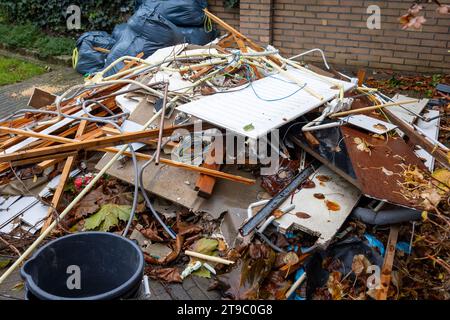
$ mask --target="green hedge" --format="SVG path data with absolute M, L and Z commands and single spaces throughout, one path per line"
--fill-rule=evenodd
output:
M 78 33 L 90 30 L 100 30 L 111 31 L 117 23 L 121 23 L 134 9 L 134 0 L 33 0 L 0 0 L 0 10 L 1 18 L 6 22 L 17 24 L 33 23 L 42 29 L 53 33 L 64 34 L 71 34 Z M 69 5 L 78 5 L 81 9 L 81 30 L 74 32 L 67 31 L 66 22 L 66 11 Z
M 0 24 L 0 43 L 13 48 L 24 48 L 36 51 L 43 58 L 50 56 L 68 55 L 72 54 L 72 51 L 75 46 L 75 40 L 69 37 L 55 36 L 51 36 L 44 33 L 35 25 L 28 23 L 21 25 Z

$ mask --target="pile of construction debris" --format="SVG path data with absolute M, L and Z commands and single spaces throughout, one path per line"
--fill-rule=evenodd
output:
M 198 276 L 214 279 L 211 289 L 220 289 L 224 297 L 234 299 L 378 299 L 425 298 L 448 299 L 450 279 L 449 210 L 450 181 L 448 147 L 438 140 L 440 124 L 450 112 L 448 93 L 443 85 L 441 98 L 420 100 L 398 95 L 390 97 L 364 84 L 364 73 L 353 79 L 330 68 L 324 60 L 326 70 L 281 56 L 275 47 L 262 48 L 206 10 L 207 17 L 229 33 L 205 46 L 183 44 L 160 49 L 146 59 L 124 56 L 60 96 L 50 96 L 38 91 L 31 100 L 46 107 L 25 109 L 1 120 L 0 186 L 1 190 L 0 223 L 2 260 L 10 256 L 12 265 L 0 278 L 0 283 L 39 245 L 50 239 L 70 233 L 94 230 L 117 233 L 135 240 L 142 249 L 147 265 L 145 273 L 157 281 L 182 282 L 185 277 Z M 119 72 L 105 77 L 114 65 L 125 64 Z

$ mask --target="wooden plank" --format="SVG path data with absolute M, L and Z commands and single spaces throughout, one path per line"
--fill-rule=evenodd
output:
M 254 184 L 256 180 L 246 178 L 207 168 L 192 165 L 170 160 L 171 159 L 160 158 L 160 162 L 167 165 L 180 168 L 208 175 L 210 176 L 228 180 L 245 184 L 250 185 Z M 153 156 L 137 152 L 135 152 L 137 159 L 142 160 L 148 160 Z M 98 151 L 116 153 L 119 151 L 114 148 L 106 148 L 102 149 L 98 149 Z M 131 152 L 126 151 L 122 154 L 130 158 L 132 156 Z
M 381 288 L 377 290 L 377 300 L 386 300 L 387 298 L 389 287 L 391 281 L 391 277 L 396 249 L 397 242 L 399 230 L 399 226 L 391 226 L 388 241 L 384 260 L 381 272 L 381 277 L 380 282 Z
M 43 155 L 38 157 L 21 160 L 13 161 L 11 161 L 11 165 L 14 166 L 20 166 L 38 163 L 46 160 L 48 157 L 47 155 Z M 54 164 L 58 163 L 69 157 L 77 154 L 77 152 L 75 151 L 69 151 L 71 152 L 66 152 L 57 154 L 52 156 L 55 159 L 49 160 Z M 46 166 L 50 168 L 51 165 Z M 38 171 L 40 172 L 40 168 Z
M 217 180 L 213 177 L 207 175 L 200 174 L 196 182 L 195 190 L 197 190 L 200 197 L 207 198 L 211 197 L 216 181 Z M 220 150 L 216 150 L 215 146 L 212 146 L 209 151 L 206 157 L 205 162 L 200 166 L 202 167 L 211 169 L 216 170 L 220 170 L 221 165 L 214 162 L 218 159 L 223 159 L 223 154 L 219 154 Z
M 254 50 L 260 52 L 266 50 L 260 46 L 231 26 L 225 22 L 221 19 L 210 12 L 206 8 L 203 10 L 208 17 L 209 18 L 228 32 L 235 38 L 239 38 L 247 42 L 248 46 Z M 278 58 L 277 58 L 272 55 L 273 56 L 269 56 L 269 59 L 278 65 L 281 65 L 281 63 Z
M 363 86 L 366 75 L 366 70 L 362 69 L 359 69 L 357 73 L 358 85 L 360 87 L 362 87 Z
M 416 99 L 409 99 L 411 100 L 407 100 L 396 102 L 391 102 L 383 104 L 380 104 L 372 106 L 357 109 L 353 109 L 346 111 L 338 112 L 330 115 L 329 117 L 331 118 L 335 118 L 345 116 L 352 114 L 358 114 L 370 111 L 372 111 L 393 106 L 408 104 L 414 103 L 419 101 Z M 387 109 L 383 110 L 386 111 Z
M 304 131 L 303 133 L 306 139 L 306 140 L 310 146 L 314 148 L 319 146 L 320 144 L 320 143 L 316 137 L 312 133 L 308 131 Z
M 136 132 L 124 133 L 120 135 L 112 136 L 84 141 L 71 142 L 56 146 L 47 147 L 31 150 L 14 152 L 14 153 L 0 155 L 0 162 L 5 162 L 13 160 L 21 160 L 40 156 L 47 155 L 51 158 L 53 154 L 70 151 L 95 149 L 118 145 L 126 144 L 132 142 L 138 142 L 141 140 L 147 140 L 153 138 L 157 138 L 159 133 L 159 129 L 155 129 L 151 130 L 145 130 Z M 186 130 L 190 132 L 195 128 L 194 124 L 189 124 L 187 125 L 175 126 L 164 128 L 163 132 L 165 136 L 170 135 L 177 130 Z M 202 128 L 204 130 L 211 128 L 210 124 L 203 123 Z M 51 136 L 53 140 L 68 139 L 66 138 L 55 138 L 55 136 Z M 45 137 L 41 134 L 38 134 L 43 138 Z
M 32 107 L 37 109 L 45 107 L 54 103 L 57 97 L 56 95 L 50 93 L 39 88 L 35 87 L 31 96 L 28 102 L 28 106 Z
M 71 155 L 73 156 L 68 157 L 62 171 L 60 181 L 54 193 L 51 204 L 48 211 L 47 217 L 41 230 L 41 234 L 49 227 L 53 220 L 53 210 L 57 210 L 59 204 L 64 191 L 64 188 L 69 177 L 70 177 L 70 173 L 74 164 L 76 159 L 76 155 Z M 79 138 L 85 130 L 88 124 L 88 120 L 82 120 L 79 125 L 76 134 L 75 139 Z

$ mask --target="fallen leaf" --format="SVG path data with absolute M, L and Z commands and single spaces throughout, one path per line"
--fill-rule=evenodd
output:
M 325 199 L 325 195 L 321 193 L 315 193 L 313 196 L 318 199 L 322 200 Z
M 302 183 L 301 187 L 306 189 L 315 188 L 316 186 L 316 185 L 313 180 L 308 179 L 306 180 Z
M 386 139 L 384 135 L 376 134 L 375 134 L 370 135 L 374 138 L 382 140 L 385 140 Z
M 327 182 L 331 180 L 331 178 L 327 176 L 323 175 L 319 175 L 315 178 L 318 178 L 316 179 L 322 182 Z
M 252 125 L 251 123 L 243 127 L 244 131 L 249 132 L 247 131 L 251 131 L 255 129 L 253 125 L 253 123 Z
M 273 216 L 277 219 L 281 218 L 285 213 L 282 210 L 278 209 L 273 212 Z
M 303 219 L 307 219 L 311 217 L 310 215 L 304 212 L 296 212 L 296 216 L 299 218 Z
M 329 293 L 330 293 L 333 300 L 340 300 L 342 299 L 343 291 L 343 287 L 340 281 L 342 276 L 340 272 L 334 271 L 329 274 L 329 277 L 327 282 L 327 286 Z
M 221 252 L 226 250 L 227 249 L 227 245 L 225 241 L 221 239 L 219 239 L 218 250 L 221 251 Z
M 444 168 L 442 168 L 434 171 L 432 175 L 434 178 L 440 182 L 441 182 L 440 187 L 446 191 L 448 192 L 450 187 L 450 171 Z
M 381 131 L 386 131 L 387 129 L 388 128 L 384 125 L 380 123 L 376 123 L 378 124 L 373 125 L 373 129 L 374 128 Z
M 327 200 L 325 202 L 328 209 L 328 210 L 335 211 L 339 211 L 341 209 L 339 204 L 333 201 Z
M 284 274 L 286 273 L 276 270 L 278 271 L 271 271 L 264 281 L 260 289 L 260 298 L 267 300 L 271 299 L 282 300 L 286 299 L 285 296 L 286 292 L 288 291 L 292 284 L 289 280 L 285 279 Z
M 94 229 L 106 232 L 110 230 L 112 227 L 117 226 L 120 220 L 124 221 L 128 221 L 131 213 L 131 206 L 127 205 L 105 204 L 101 206 L 99 211 L 85 220 L 84 228 L 87 230 L 94 230 Z
M 4 259 L 0 260 L 0 269 L 4 268 L 10 264 L 11 260 L 9 259 L 5 259 L 3 260 Z
M 394 173 L 392 171 L 385 169 L 387 168 L 382 167 L 381 169 L 384 174 L 388 176 L 392 176 Z
M 428 218 L 428 212 L 426 211 L 422 211 L 421 216 L 423 221 L 426 221 Z
M 17 283 L 10 289 L 13 291 L 19 291 L 23 289 L 25 285 L 26 284 L 22 281 L 21 281 Z
M 217 277 L 217 288 L 222 289 L 225 298 L 240 300 L 254 300 L 260 298 L 260 286 L 269 274 L 275 261 L 276 255 L 274 251 L 268 246 L 261 244 L 250 244 L 245 250 L 242 255 L 231 268 L 230 272 L 222 274 Z
M 158 231 L 154 226 L 150 226 L 150 227 L 141 230 L 140 232 L 147 238 L 153 241 L 158 242 L 163 242 L 164 240 L 160 235 L 159 237 Z
M 371 153 L 371 149 L 369 149 L 373 146 L 371 145 L 366 141 L 365 140 L 358 137 L 355 137 L 354 139 L 354 143 L 357 144 L 357 148 L 358 150 L 366 152 L 370 154 Z
M 283 262 L 288 265 L 292 266 L 298 263 L 299 262 L 299 258 L 297 254 L 296 253 L 291 251 L 292 252 L 288 252 L 283 258 Z
M 362 254 L 358 254 L 360 255 L 355 255 L 353 258 L 352 267 L 352 271 L 358 276 L 365 272 L 367 268 L 367 267 L 371 265 L 370 261 Z
M 204 254 L 209 255 L 213 255 L 214 251 L 216 251 L 218 247 L 219 243 L 216 239 L 214 239 L 202 238 L 195 242 L 192 247 L 193 251 Z
M 148 276 L 154 279 L 161 280 L 168 282 L 171 282 L 182 283 L 183 279 L 182 281 L 181 275 L 178 269 L 176 268 L 160 268 L 158 269 L 151 269 L 151 270 L 147 272 Z

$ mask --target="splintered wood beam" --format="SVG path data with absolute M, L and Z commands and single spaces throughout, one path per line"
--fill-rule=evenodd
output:
M 49 158 L 47 154 L 42 156 L 34 157 L 35 158 L 30 158 L 22 160 L 12 161 L 10 162 L 13 167 L 26 165 L 38 163 L 46 161 Z M 51 165 L 46 166 L 46 168 L 51 166 L 62 161 L 68 157 L 75 155 L 79 152 L 76 151 L 72 151 L 68 152 L 65 152 L 53 155 L 52 156 L 53 159 L 47 161 L 51 161 L 52 165 Z M 10 168 L 9 163 L 5 163 L 9 166 L 6 168 Z
M 44 134 L 37 132 L 36 132 L 29 130 L 18 129 L 5 127 L 0 127 L 0 133 L 6 133 L 13 134 L 24 137 L 32 137 L 44 140 L 55 142 L 63 142 L 61 143 L 73 142 L 73 139 L 66 138 L 54 135 Z
M 407 104 L 415 103 L 419 101 L 416 99 L 409 99 L 411 100 L 407 100 L 398 102 L 393 102 L 366 107 L 339 112 L 330 115 L 329 117 L 332 118 L 340 117 L 349 115 L 354 114 L 359 114 L 365 112 L 376 110 L 383 108 L 400 105 Z M 387 109 L 383 110 L 386 112 Z
M 208 16 L 210 19 L 230 33 L 234 39 L 239 38 L 248 44 L 249 47 L 256 51 L 261 52 L 265 50 L 264 48 L 257 44 L 249 38 L 244 35 L 221 19 L 210 12 L 205 8 L 203 11 L 205 12 L 206 16 Z M 278 58 L 274 57 L 276 56 L 270 55 L 269 59 L 278 65 L 282 65 Z
M 196 182 L 195 189 L 200 197 L 207 198 L 211 197 L 216 182 L 216 178 L 204 174 L 200 174 Z M 223 160 L 223 155 L 221 150 L 216 150 L 215 146 L 212 145 L 206 157 L 205 162 L 200 166 L 202 167 L 215 170 L 220 170 L 221 165 L 214 162 L 217 159 Z
M 395 225 L 390 227 L 390 231 L 387 244 L 385 256 L 381 272 L 381 276 L 380 283 L 381 288 L 377 290 L 376 295 L 377 300 L 386 300 L 387 298 L 389 287 L 391 281 L 391 277 L 393 266 L 399 230 L 399 226 Z
M 357 73 L 358 85 L 360 87 L 362 87 L 363 84 L 365 79 L 366 74 L 366 70 L 364 69 L 359 69 Z
M 83 141 L 70 142 L 60 145 L 29 150 L 0 155 L 0 162 L 6 162 L 14 160 L 22 160 L 47 155 L 51 159 L 54 154 L 65 152 L 84 150 L 89 150 L 125 144 L 137 141 L 157 138 L 159 133 L 159 129 L 155 129 L 151 130 L 146 130 L 135 132 L 124 133 L 120 135 L 111 136 Z M 177 130 L 184 130 L 187 132 L 192 132 L 195 128 L 194 124 L 175 126 L 164 128 L 163 133 L 165 136 L 173 134 Z M 202 123 L 202 129 L 205 130 L 212 127 L 210 124 Z M 53 135 L 51 139 L 68 139 L 59 137 L 55 138 Z
M 76 155 L 70 155 L 67 159 L 63 169 L 60 177 L 60 181 L 54 193 L 48 212 L 47 217 L 41 230 L 41 234 L 49 227 L 53 220 L 53 210 L 57 210 L 59 204 L 64 191 L 64 188 L 70 176 L 71 171 L 76 159 Z M 75 137 L 75 139 L 79 138 L 85 130 L 88 124 L 88 120 L 82 120 L 79 125 Z
M 192 171 L 214 177 L 232 181 L 249 185 L 255 184 L 255 180 L 236 175 L 230 174 L 216 170 L 200 167 L 179 162 L 164 158 L 160 158 L 160 162 L 167 165 L 184 169 Z M 153 156 L 137 152 L 135 152 L 137 160 L 148 160 Z M 112 153 L 116 153 L 120 150 L 113 148 L 106 148 L 102 149 L 98 149 L 97 151 L 108 152 Z M 128 157 L 132 156 L 131 152 L 126 151 L 122 154 Z

